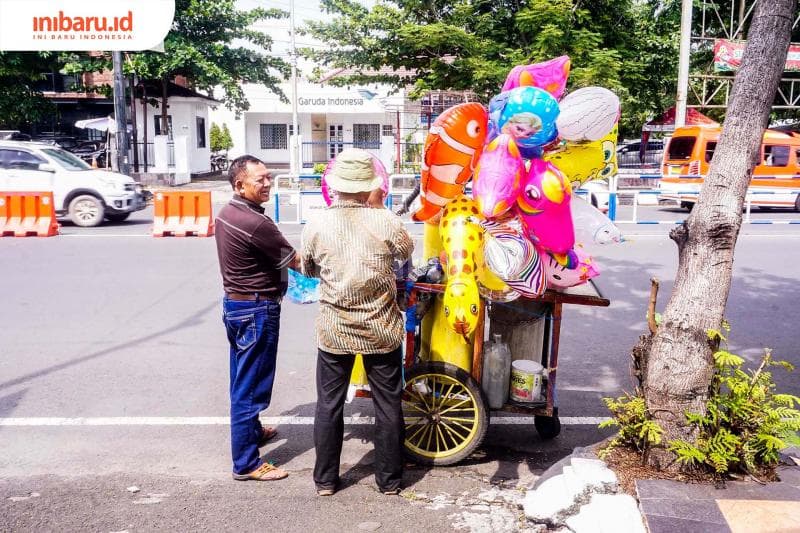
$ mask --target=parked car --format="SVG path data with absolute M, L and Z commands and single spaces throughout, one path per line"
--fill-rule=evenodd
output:
M 68 215 L 76 225 L 88 227 L 99 225 L 104 219 L 115 222 L 123 221 L 133 212 L 144 209 L 146 205 L 141 187 L 131 178 L 122 174 L 92 168 L 85 162 L 63 149 L 49 144 L 32 142 L 0 141 L 0 191 L 52 191 L 57 215 Z
M 106 144 L 101 141 L 83 141 L 75 147 L 69 150 L 71 152 L 90 165 L 94 162 L 94 163 L 98 168 L 102 168 L 106 167 L 107 157 Z
M 73 136 L 57 134 L 41 134 L 33 136 L 32 140 L 36 142 L 49 144 L 57 146 L 66 150 L 70 150 L 78 145 L 80 141 Z
M 0 140 L 8 140 L 27 141 L 31 141 L 31 136 L 25 133 L 21 133 L 19 130 L 0 130 Z
M 664 147 L 664 140 L 651 140 L 646 143 L 646 149 L 644 153 L 640 153 L 642 146 L 641 141 L 633 141 L 618 147 L 617 152 L 618 166 L 621 168 L 627 168 L 656 167 L 660 166 L 663 155 Z

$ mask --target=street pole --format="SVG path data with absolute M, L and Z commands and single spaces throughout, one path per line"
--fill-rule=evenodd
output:
M 682 12 L 681 16 L 678 81 L 676 100 L 675 127 L 680 127 L 685 125 L 686 121 L 688 88 L 689 66 L 691 38 L 692 6 L 692 0 L 682 0 Z
M 112 51 L 113 71 L 113 93 L 114 109 L 116 125 L 116 147 L 117 171 L 126 175 L 130 174 L 128 159 L 128 149 L 127 124 L 125 106 L 125 89 L 124 78 L 122 70 L 122 60 L 120 51 Z
M 138 83 L 138 78 L 135 73 L 130 80 L 130 85 L 131 95 L 130 99 L 131 115 L 132 128 L 133 152 L 133 162 L 134 172 L 138 174 L 139 170 L 139 162 L 137 117 L 136 104 L 136 90 Z
M 290 154 L 290 171 L 294 174 L 299 174 L 302 168 L 302 164 L 300 156 L 300 145 L 299 140 L 297 102 L 297 56 L 295 36 L 295 11 L 294 0 L 290 0 L 291 48 L 291 81 L 292 103 L 292 112 L 293 136 L 290 140 L 291 147 Z

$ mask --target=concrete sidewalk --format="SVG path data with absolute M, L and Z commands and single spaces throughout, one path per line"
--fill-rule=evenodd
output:
M 800 532 L 800 448 L 785 449 L 777 471 L 779 482 L 761 483 L 755 480 L 726 482 L 721 488 L 707 483 L 690 483 L 657 479 L 642 479 L 635 482 L 636 498 L 624 493 L 618 485 L 616 476 L 595 453 L 596 446 L 576 448 L 571 455 L 552 465 L 527 492 L 523 504 L 527 519 L 537 526 L 558 531 L 567 528 L 576 533 L 645 533 L 781 533 Z

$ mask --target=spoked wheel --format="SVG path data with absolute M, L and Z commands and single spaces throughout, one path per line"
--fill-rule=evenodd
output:
M 488 428 L 487 410 L 478 385 L 467 372 L 449 363 L 433 362 L 415 365 L 406 375 L 406 384 L 403 396 L 403 409 L 405 421 L 405 451 L 417 463 L 441 466 L 454 464 L 469 456 L 481 443 Z

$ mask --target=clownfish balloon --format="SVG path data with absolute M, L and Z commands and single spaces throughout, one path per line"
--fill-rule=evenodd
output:
M 453 106 L 440 115 L 434 122 L 425 143 L 421 172 L 420 194 L 421 208 L 411 216 L 416 221 L 427 221 L 437 216 L 448 202 L 462 194 L 466 183 L 472 175 L 486 141 L 488 116 L 485 108 L 479 103 L 472 102 Z

